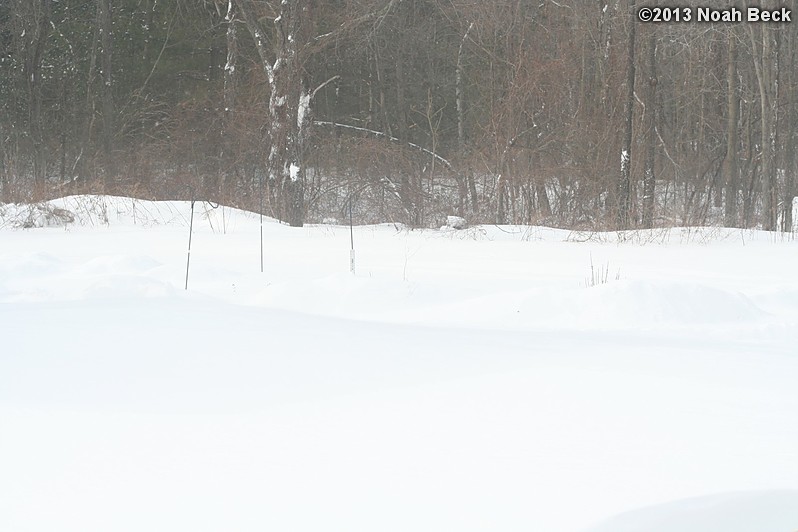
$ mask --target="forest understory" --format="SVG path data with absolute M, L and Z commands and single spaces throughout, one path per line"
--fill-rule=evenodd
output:
M 202 0 L 10 0 L 0 4 L 0 202 L 28 203 L 75 194 L 108 194 L 159 200 L 200 199 L 265 213 L 294 226 L 350 217 L 357 223 L 400 222 L 413 227 L 436 227 L 455 214 L 474 224 L 530 224 L 584 230 L 603 230 L 708 225 L 790 231 L 793 227 L 798 100 L 798 27 L 794 24 L 641 24 L 634 0 L 543 2 L 524 0 L 348 0 L 330 1 Z

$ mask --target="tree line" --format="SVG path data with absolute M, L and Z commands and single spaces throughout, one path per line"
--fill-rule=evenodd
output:
M 633 0 L 4 0 L 0 4 L 0 201 L 26 201 L 80 192 L 100 192 L 158 199 L 208 199 L 267 213 L 295 226 L 343 215 L 351 205 L 360 222 L 399 221 L 414 226 L 439 225 L 446 215 L 459 214 L 474 223 L 542 224 L 579 229 L 616 229 L 715 224 L 773 230 L 793 228 L 792 206 L 796 191 L 796 114 L 798 110 L 798 23 L 640 23 Z

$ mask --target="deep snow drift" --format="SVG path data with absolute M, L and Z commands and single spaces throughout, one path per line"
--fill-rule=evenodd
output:
M 349 228 L 328 226 L 291 229 L 268 219 L 264 223 L 265 273 L 260 273 L 258 216 L 197 203 L 188 291 L 184 291 L 189 203 L 75 196 L 51 203 L 66 212 L 0 205 L 0 530 L 9 532 L 208 531 L 390 531 L 795 532 L 798 519 L 798 245 L 787 235 L 716 229 L 584 234 L 541 228 L 486 226 L 461 230 L 409 231 L 391 224 L 354 228 L 357 274 L 349 274 Z

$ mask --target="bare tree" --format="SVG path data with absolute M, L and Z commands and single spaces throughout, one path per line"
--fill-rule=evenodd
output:
M 100 30 L 101 54 L 102 91 L 101 89 L 103 130 L 103 149 L 106 160 L 106 168 L 112 179 L 115 173 L 114 169 L 113 150 L 115 130 L 114 125 L 114 108 L 113 89 L 114 89 L 112 72 L 113 58 L 113 42 L 112 7 L 111 0 L 98 0 L 98 26 Z
M 465 96 L 463 76 L 464 67 L 463 62 L 464 49 L 469 35 L 474 26 L 474 22 L 470 22 L 464 33 L 459 45 L 457 57 L 455 77 L 456 102 L 457 118 L 457 134 L 458 144 L 461 154 L 465 154 L 466 148 L 465 119 Z M 458 190 L 459 194 L 458 203 L 458 214 L 462 216 L 464 213 L 464 205 L 467 201 L 469 194 L 471 198 L 471 207 L 472 211 L 477 211 L 477 204 L 478 200 L 477 196 L 476 187 L 471 169 L 467 169 L 465 177 L 458 175 Z
M 784 47 L 787 51 L 784 64 L 786 101 L 787 108 L 784 114 L 784 121 L 782 129 L 786 136 L 783 152 L 784 156 L 785 188 L 782 217 L 783 221 L 783 230 L 792 231 L 794 226 L 793 211 L 793 206 L 795 198 L 798 193 L 796 189 L 796 172 L 798 172 L 798 132 L 795 128 L 798 124 L 798 76 L 795 71 L 798 67 L 798 30 L 795 24 L 789 24 L 785 33 Z M 791 5 L 795 8 L 796 2 L 792 0 Z
M 629 14 L 629 24 L 627 56 L 626 66 L 627 68 L 625 110 L 624 114 L 625 118 L 623 141 L 620 157 L 620 175 L 617 190 L 617 225 L 619 229 L 629 228 L 632 203 L 632 189 L 631 168 L 632 146 L 634 102 L 635 78 L 635 35 L 636 31 L 635 0 L 629 0 L 628 10 Z
M 33 145 L 33 176 L 34 184 L 42 182 L 46 176 L 47 160 L 47 147 L 45 143 L 42 102 L 43 79 L 42 74 L 42 62 L 50 30 L 51 0 L 42 0 L 24 1 L 18 0 L 16 4 L 16 16 L 19 24 L 16 30 L 21 37 L 24 57 L 23 70 L 23 78 L 27 97 L 29 134 Z
M 266 126 L 270 147 L 267 163 L 267 171 L 270 181 L 276 188 L 280 203 L 277 215 L 292 226 L 303 226 L 305 216 L 303 190 L 304 170 L 302 165 L 303 143 L 305 136 L 306 116 L 309 111 L 310 96 L 305 88 L 298 48 L 301 35 L 303 14 L 307 8 L 303 0 L 284 0 L 278 4 L 269 2 L 268 6 L 275 17 L 266 17 L 274 26 L 273 31 L 264 29 L 261 24 L 259 13 L 252 0 L 235 0 L 240 12 L 255 42 L 270 91 L 268 122 Z M 271 39 L 271 50 L 268 45 Z
M 650 25 L 647 47 L 647 80 L 645 96 L 645 119 L 646 151 L 644 178 L 643 207 L 643 228 L 649 228 L 653 227 L 655 205 L 656 179 L 655 171 L 657 138 L 656 139 L 657 91 L 656 55 L 657 43 L 656 25 Z
M 735 227 L 739 224 L 737 206 L 739 185 L 738 164 L 738 129 L 739 103 L 737 62 L 738 58 L 737 45 L 737 36 L 733 25 L 728 27 L 727 36 L 727 68 L 726 79 L 727 83 L 726 102 L 727 111 L 726 130 L 726 150 L 724 162 L 725 186 L 725 224 L 729 227 Z
M 775 56 L 773 48 L 773 30 L 766 24 L 747 24 L 753 54 L 753 58 L 759 95 L 760 111 L 760 128 L 761 188 L 763 201 L 762 208 L 763 212 L 762 225 L 765 230 L 776 230 L 776 212 L 777 204 L 776 195 L 775 162 L 775 85 L 773 64 Z

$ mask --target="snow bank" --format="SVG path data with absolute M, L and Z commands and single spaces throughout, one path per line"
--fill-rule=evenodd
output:
M 608 520 L 585 532 L 707 532 L 711 531 L 726 532 L 778 531 L 791 532 L 798 529 L 798 491 L 764 491 L 758 492 L 723 494 L 683 500 L 633 511 Z
M 763 321 L 770 316 L 761 309 L 749 298 L 741 293 L 723 290 L 698 284 L 660 281 L 613 281 L 604 285 L 561 290 L 539 289 L 488 295 L 418 311 L 414 309 L 391 313 L 394 319 L 418 323 L 434 323 L 444 325 L 468 323 L 475 326 L 521 330 L 542 329 L 624 330 L 691 328 L 701 325 L 725 326 Z
M 552 317 L 555 321 L 568 323 L 571 316 L 579 323 L 604 327 L 614 326 L 628 328 L 725 323 L 736 323 L 754 320 L 764 317 L 765 313 L 748 298 L 742 294 L 693 283 L 657 281 L 619 281 L 609 283 L 578 292 L 571 292 L 571 306 L 577 311 L 569 315 L 562 302 L 558 305 L 552 305 L 562 314 Z
M 798 350 L 798 243 L 766 233 L 726 232 L 725 236 L 637 243 L 610 235 L 578 242 L 565 230 L 484 226 L 455 231 L 411 231 L 389 224 L 354 228 L 358 276 L 349 275 L 349 228 L 327 225 L 291 228 L 267 219 L 264 225 L 264 273 L 260 273 L 259 220 L 253 214 L 196 203 L 189 290 L 184 289 L 190 203 L 76 196 L 51 203 L 75 214 L 67 226 L 24 229 L 4 222 L 0 238 L 0 529 L 14 532 L 235 531 L 356 532 L 419 530 L 589 532 L 719 530 L 727 531 L 793 532 L 798 524 L 792 513 L 798 488 Z M 587 287 L 592 264 L 610 270 L 608 283 Z
M 190 217 L 191 203 L 186 201 L 151 201 L 112 196 L 92 195 L 71 196 L 31 205 L 23 204 L 8 204 L 0 206 L 0 227 L 25 228 L 33 228 L 75 226 L 136 226 L 171 225 L 188 226 Z M 223 232 L 228 229 L 233 229 L 240 220 L 255 220 L 256 214 L 203 201 L 196 201 L 195 206 L 195 221 L 207 223 L 215 231 Z M 269 222 L 274 222 L 272 218 L 264 218 Z

